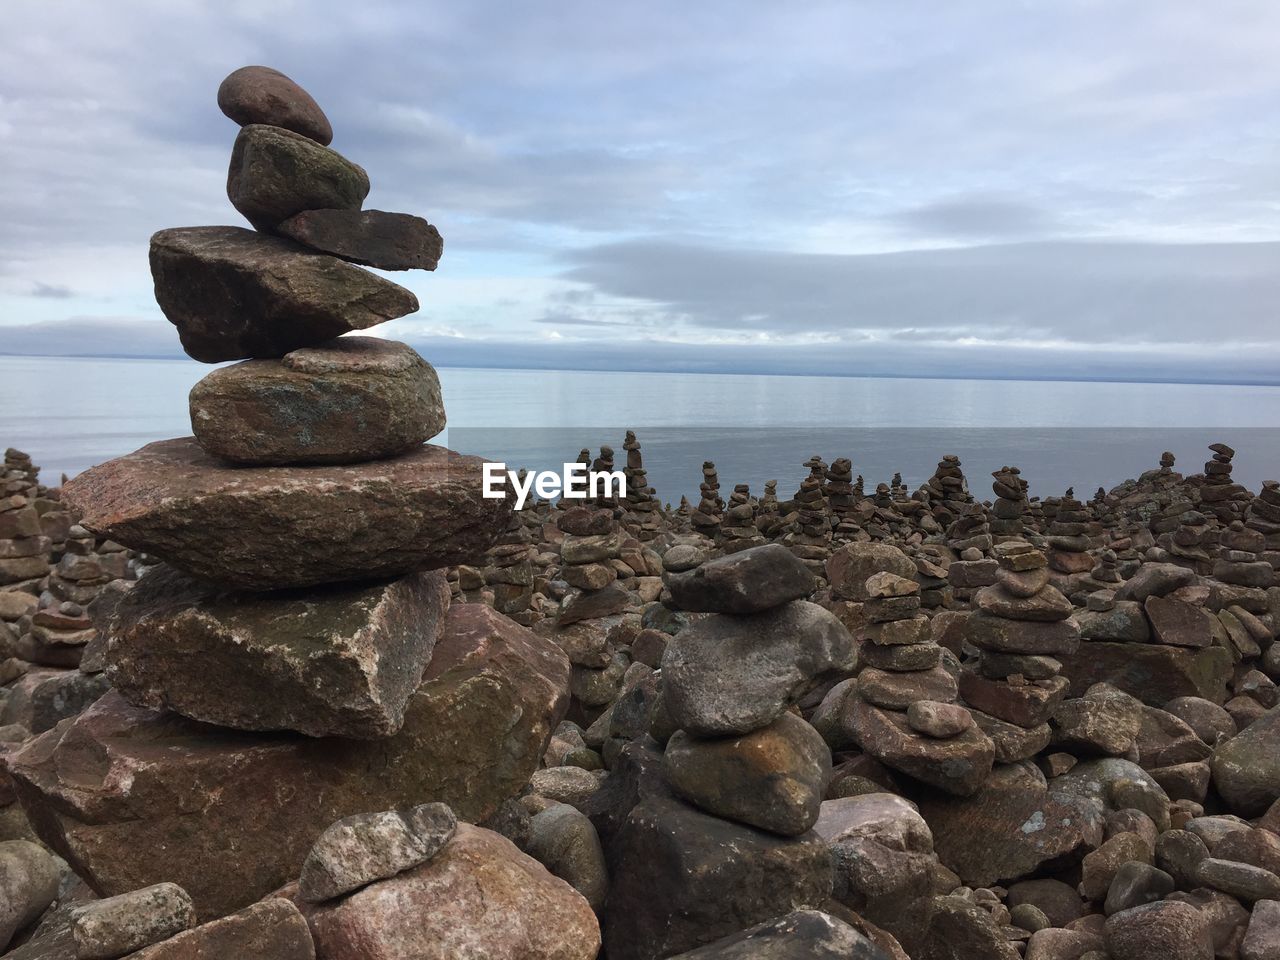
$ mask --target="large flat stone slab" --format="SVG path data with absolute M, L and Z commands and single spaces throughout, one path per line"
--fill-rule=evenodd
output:
M 191 895 L 202 920 L 227 915 L 295 879 L 315 839 L 334 821 L 355 813 L 404 808 L 431 801 L 447 802 L 462 821 L 481 821 L 526 784 L 568 705 L 569 663 L 556 646 L 481 604 L 453 606 L 422 684 L 410 700 L 402 729 L 393 737 L 375 742 L 236 732 L 131 705 L 111 692 L 73 721 L 31 741 L 7 759 L 20 800 L 38 834 L 102 895 L 114 895 L 163 881 L 176 882 Z
M 340 259 L 311 251 L 293 241 L 231 226 L 205 226 L 162 230 L 151 237 L 150 260 L 157 302 L 167 319 L 177 327 L 184 350 L 195 359 L 209 363 L 240 359 L 278 357 L 294 349 L 321 343 L 353 330 L 362 329 L 417 311 L 419 302 L 411 291 Z
M 1230 653 L 1219 646 L 1198 650 L 1164 644 L 1121 642 L 1084 642 L 1077 655 L 1063 658 L 1063 675 L 1072 682 L 1068 696 L 1079 697 L 1094 683 L 1106 682 L 1152 706 L 1161 707 L 1174 698 L 1188 696 L 1202 697 L 1220 705 L 1227 699 L 1227 683 L 1233 671 Z
M 308 735 L 376 739 L 394 735 L 402 725 L 409 698 L 418 687 L 441 632 L 451 596 L 443 571 L 417 572 L 392 581 L 265 594 L 228 593 L 163 565 L 150 571 L 121 601 L 111 628 L 106 654 L 106 673 L 111 685 L 133 704 L 159 710 L 168 709 L 200 721 L 248 731 L 294 730 Z
M 435 269 L 443 252 L 443 241 L 438 229 L 423 218 L 408 214 L 369 210 L 351 210 L 323 209 L 302 211 L 277 226 L 279 232 L 309 247 L 352 262 L 387 270 Z
M 228 587 L 252 591 L 311 586 L 324 583 L 395 577 L 416 570 L 476 562 L 507 526 L 513 510 L 513 501 L 482 498 L 482 460 L 428 444 L 399 457 L 354 465 L 324 465 L 281 468 L 231 466 L 207 454 L 192 437 L 152 443 L 127 456 L 103 463 L 77 476 L 63 488 L 63 497 L 82 517 L 82 524 L 96 533 L 154 555 L 192 575 Z
M 447 423 L 437 372 L 409 345 L 372 337 L 349 336 L 287 353 L 283 358 L 250 360 L 212 371 L 191 389 L 189 400 L 192 428 L 202 448 L 218 457 L 238 463 L 254 465 L 353 463 L 403 454 L 441 432 Z

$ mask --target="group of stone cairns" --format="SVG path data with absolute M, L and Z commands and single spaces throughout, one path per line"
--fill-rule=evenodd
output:
M 0 495 L 0 953 L 23 960 L 179 960 L 245 956 L 313 960 L 587 960 L 837 960 L 1280 960 L 1280 483 L 1252 493 L 1232 478 L 1234 450 L 1216 443 L 1203 473 L 1183 478 L 1169 453 L 1154 470 L 1091 498 L 1034 498 L 1015 466 L 994 471 L 990 503 L 974 499 L 958 459 L 948 455 L 913 495 L 899 477 L 868 492 L 847 458 L 811 457 L 793 498 L 735 485 L 726 503 L 714 463 L 703 464 L 700 500 L 675 511 L 655 499 L 634 434 L 626 436 L 625 496 L 526 506 L 482 498 L 480 461 L 426 443 L 445 423 L 434 371 L 408 346 L 344 334 L 414 310 L 413 294 L 361 268 L 432 268 L 442 244 L 423 219 L 363 209 L 365 173 L 327 147 L 331 130 L 315 102 L 283 75 L 257 66 L 230 75 L 218 103 L 240 125 L 227 192 L 252 225 L 161 231 L 151 249 L 158 299 L 194 358 L 244 361 L 215 370 L 191 391 L 193 438 L 160 442 L 50 489 L 24 453 L 6 452 Z M 580 461 L 611 471 L 607 448 Z

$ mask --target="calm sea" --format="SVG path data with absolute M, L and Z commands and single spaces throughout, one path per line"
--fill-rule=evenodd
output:
M 945 452 L 960 455 L 974 492 L 989 497 L 991 471 L 1006 463 L 1021 467 L 1034 495 L 1059 495 L 1070 484 L 1082 497 L 1153 467 L 1164 449 L 1173 450 L 1184 473 L 1199 472 L 1211 442 L 1222 441 L 1237 447 L 1235 477 L 1255 490 L 1264 478 L 1280 478 L 1280 387 L 1167 384 L 949 380 L 543 371 L 441 368 L 450 428 L 442 443 L 514 465 L 556 470 L 585 446 L 612 445 L 622 466 L 624 430 L 637 430 L 651 483 L 667 501 L 697 493 L 703 459 L 717 462 L 723 494 L 742 481 L 758 493 L 766 479 L 779 479 L 779 495 L 791 494 L 807 471 L 801 465 L 808 456 L 849 457 L 870 488 L 899 471 L 912 490 L 926 479 Z M 0 357 L 0 447 L 14 446 L 33 454 L 47 483 L 160 438 L 190 434 L 186 393 L 210 368 L 192 361 Z

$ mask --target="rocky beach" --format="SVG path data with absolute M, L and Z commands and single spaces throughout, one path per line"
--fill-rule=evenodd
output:
M 191 435 L 154 443 L 53 485 L 28 455 L 10 447 L 0 470 L 0 956 L 22 960 L 273 958 L 296 960 L 1280 960 L 1280 482 L 1249 488 L 1232 478 L 1236 451 L 1206 435 L 1206 461 L 1190 471 L 1156 448 L 1148 471 L 1106 490 L 1036 490 L 1011 463 L 979 482 L 946 450 L 924 484 L 860 474 L 857 450 L 819 450 L 797 467 L 798 484 L 753 488 L 705 461 L 694 497 L 671 503 L 650 483 L 642 430 L 564 457 L 624 478 L 623 489 L 583 499 L 484 498 L 481 457 L 436 445 L 448 404 L 430 357 L 373 333 L 419 308 L 415 294 L 373 271 L 448 270 L 442 233 L 420 215 L 363 208 L 374 176 L 329 145 L 343 139 L 308 92 L 278 71 L 254 65 L 229 74 L 215 97 L 235 135 L 226 196 L 249 226 L 177 226 L 150 239 L 156 300 L 189 357 L 212 367 L 189 394 Z

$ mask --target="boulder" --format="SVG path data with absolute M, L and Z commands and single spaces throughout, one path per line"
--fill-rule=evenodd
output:
M 675 800 L 650 795 L 631 810 L 609 851 L 612 884 L 605 922 L 606 949 L 610 960 L 655 960 L 689 950 L 801 908 L 823 906 L 832 892 L 831 855 L 826 843 L 814 833 L 788 839 L 711 816 Z
M 826 609 L 805 601 L 794 601 L 771 611 L 744 616 L 716 616 L 693 623 L 674 637 L 665 650 L 662 662 L 665 706 L 674 726 L 696 736 L 719 736 L 744 734 L 773 722 L 802 695 L 826 681 L 840 679 L 853 671 L 856 657 L 852 638 L 838 619 Z
M 267 124 L 297 132 L 325 146 L 332 141 L 333 132 L 330 123 L 320 107 L 304 89 L 281 72 L 269 67 L 256 65 L 243 67 L 231 73 L 222 81 L 217 93 L 217 103 L 223 113 L 242 127 L 251 124 Z
M 996 767 L 980 790 L 966 798 L 927 793 L 918 798 L 920 812 L 932 830 L 936 852 L 942 863 L 958 874 L 964 883 L 974 887 L 1017 880 L 1032 875 L 1045 864 L 1075 861 L 1102 842 L 1104 823 L 1102 804 L 1095 800 L 1068 795 L 1051 789 L 1039 771 L 1027 762 Z
M 0 843 L 0 952 L 6 948 L 15 933 L 35 921 L 59 894 L 60 870 L 54 858 L 41 845 L 25 840 L 11 840 Z
M 1179 589 L 1196 583 L 1198 577 L 1193 570 L 1170 563 L 1143 563 L 1133 575 L 1116 590 L 1115 597 L 1116 601 L 1135 601 L 1141 603 L 1151 596 L 1163 597 Z
M 401 728 L 408 700 L 418 687 L 444 625 L 451 595 L 443 571 L 416 573 L 391 581 L 368 585 L 320 587 L 280 594 L 230 594 L 162 565 L 149 571 L 119 604 L 106 651 L 106 674 L 113 687 L 131 703 L 230 728 L 256 731 L 295 730 L 309 735 L 375 739 L 391 736 Z
M 382 578 L 466 562 L 485 552 L 509 523 L 514 501 L 482 497 L 481 460 L 428 444 L 395 459 L 350 465 L 326 465 L 287 469 L 228 466 L 205 453 L 192 437 L 152 443 L 131 454 L 94 467 L 72 479 L 63 488 L 63 498 L 83 515 L 82 524 L 91 531 L 166 560 L 188 574 L 231 588 L 255 591 Z
M 7 759 L 18 795 L 37 832 L 102 894 L 113 895 L 165 880 L 177 883 L 191 895 L 201 918 L 221 916 L 260 897 L 296 877 L 316 838 L 335 821 L 358 812 L 404 808 L 432 800 L 448 803 L 462 820 L 482 820 L 527 783 L 567 705 L 568 663 L 555 645 L 480 604 L 453 606 L 421 686 L 410 699 L 400 733 L 376 742 L 239 733 L 132 706 L 112 692 L 71 722 L 29 742 Z
M 151 238 L 150 257 L 156 300 L 167 319 L 177 327 L 184 350 L 193 358 L 208 363 L 239 359 L 279 357 L 297 348 L 318 345 L 353 330 L 362 329 L 417 311 L 419 302 L 411 291 L 337 258 L 313 252 L 292 241 L 236 227 L 209 226 L 161 230 Z
M 1020 960 L 1020 955 L 991 914 L 972 901 L 958 896 L 942 896 L 933 898 L 929 922 L 921 945 L 913 956 L 920 960 Z
M 797 836 L 808 832 L 816 822 L 831 770 L 830 752 L 819 733 L 804 720 L 786 712 L 770 725 L 738 737 L 699 740 L 680 730 L 668 742 L 664 758 L 665 774 L 674 792 L 697 807 L 715 815 L 786 836 Z
M 1201 911 L 1188 904 L 1175 901 L 1162 901 L 1132 908 L 1115 914 L 1105 922 L 1105 946 L 1113 960 L 1213 960 L 1215 955 L 1206 917 Z
M 866 542 L 854 542 L 843 545 L 832 553 L 825 563 L 827 577 L 833 593 L 837 598 L 856 601 L 866 601 L 869 597 L 865 582 L 873 575 L 882 572 L 888 572 L 905 579 L 914 580 L 917 576 L 914 562 L 896 547 L 889 544 Z
M 171 883 L 162 883 L 87 904 L 77 911 L 71 926 L 78 960 L 112 960 L 174 936 L 195 925 L 196 917 L 190 898 L 181 888 Z
M 1220 704 L 1226 700 L 1226 686 L 1232 670 L 1231 655 L 1218 646 L 1197 650 L 1161 644 L 1133 643 L 1088 642 L 1084 655 L 1066 658 L 1062 674 L 1071 681 L 1070 696 L 1081 696 L 1094 683 L 1105 682 L 1153 706 L 1160 706 L 1176 697 L 1195 696 Z
M 463 957 L 484 957 L 493 960 L 594 960 L 600 947 L 600 928 L 589 905 L 577 892 L 499 834 L 462 822 L 452 840 L 432 859 L 412 869 L 366 887 L 342 899 L 318 906 L 304 906 L 319 957 L 347 960 L 452 960 Z
M 1154 637 L 1160 643 L 1189 648 L 1202 648 L 1210 646 L 1213 642 L 1215 632 L 1211 614 L 1202 608 L 1172 597 L 1149 596 L 1144 603 L 1144 608 L 1151 625 Z
M 442 254 L 443 241 L 438 229 L 419 216 L 375 210 L 343 209 L 309 209 L 296 214 L 276 226 L 276 231 L 312 249 L 339 257 L 346 261 L 386 270 L 435 269 Z
M 302 865 L 297 894 L 304 901 L 316 903 L 337 898 L 374 882 L 394 876 L 429 860 L 454 836 L 458 822 L 451 809 L 443 803 L 429 803 L 403 811 L 356 814 L 342 819 L 324 830 L 315 842 Z
M 584 897 L 593 910 L 598 912 L 603 909 L 608 893 L 607 868 L 602 847 L 597 832 L 586 814 L 565 803 L 555 803 L 531 817 L 526 851 Z
M 1273 708 L 1234 737 L 1219 744 L 1215 750 L 1211 762 L 1214 785 L 1234 813 L 1249 817 L 1261 815 L 1280 797 L 1280 708 Z
M 305 136 L 280 127 L 263 124 L 252 124 L 242 127 L 233 147 L 227 178 L 227 195 L 231 203 L 258 231 L 271 231 L 281 222 L 305 210 L 327 209 L 358 210 L 369 192 L 370 182 L 365 170 L 335 151 Z
M 911 727 L 907 715 L 877 707 L 854 695 L 846 699 L 841 716 L 842 728 L 864 752 L 891 767 L 950 794 L 966 796 L 979 789 L 991 771 L 995 756 L 995 747 L 990 738 L 974 725 L 957 735 L 944 739 L 918 734 Z
M 783 545 L 774 543 L 745 550 L 709 561 L 687 572 L 669 574 L 663 579 L 675 606 L 688 611 L 740 614 L 759 613 L 808 596 L 815 587 L 814 577 L 801 561 Z
M 403 454 L 444 430 L 446 420 L 438 376 L 433 368 L 408 345 L 371 337 L 342 337 L 318 346 L 293 350 L 280 359 L 249 360 L 211 372 L 191 389 L 189 400 L 192 427 L 199 444 L 210 454 L 238 463 L 263 465 L 353 463 Z
M 680 954 L 671 960 L 888 960 L 888 956 L 879 947 L 848 924 L 828 914 L 815 910 L 799 910 L 731 935 L 707 946 Z
M 286 899 L 272 898 L 252 905 L 241 911 L 180 933 L 173 937 L 130 955 L 129 960 L 212 960 L 216 958 L 251 957 L 275 960 L 316 960 L 315 947 L 306 921 L 296 907 Z

